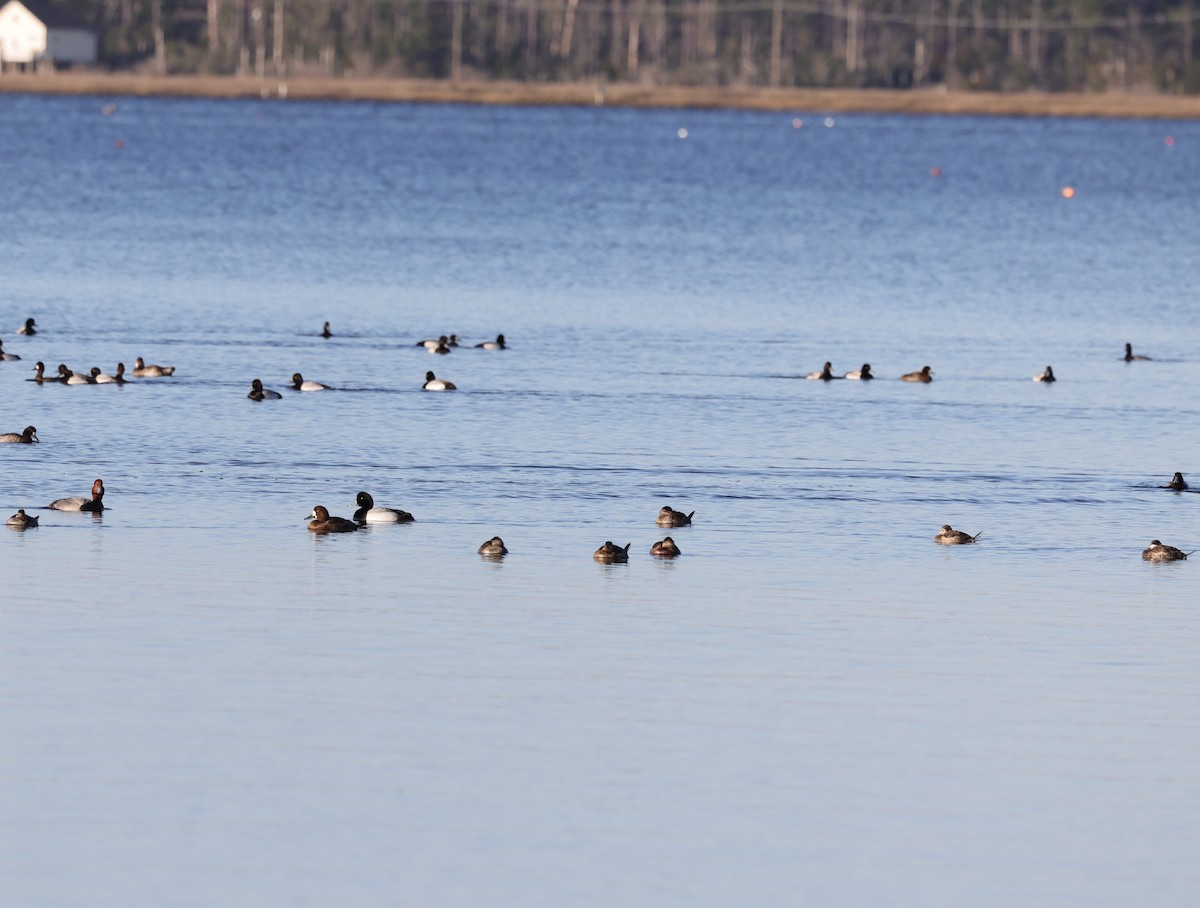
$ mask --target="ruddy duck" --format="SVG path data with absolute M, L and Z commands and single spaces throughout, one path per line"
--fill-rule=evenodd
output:
M 943 525 L 939 534 L 934 537 L 934 541 L 940 544 L 947 545 L 951 545 L 970 544 L 975 542 L 981 534 L 977 534 L 973 536 L 961 531 L 955 530 L 949 525 Z
M 261 380 L 256 378 L 252 382 L 252 387 L 247 396 L 249 400 L 256 401 L 281 399 L 282 395 L 276 391 L 264 389 Z
M 361 523 L 406 523 L 415 521 L 413 515 L 403 510 L 381 507 L 376 507 L 372 495 L 365 491 L 360 491 L 356 497 L 356 502 L 359 506 L 352 516 L 354 520 Z
M 104 508 L 103 502 L 104 488 L 102 480 L 98 479 L 93 483 L 91 499 L 75 497 L 56 500 L 50 503 L 48 507 L 52 509 L 67 511 L 102 512 Z
M 1141 552 L 1143 560 L 1157 563 L 1180 560 L 1186 560 L 1191 553 L 1185 553 L 1176 547 L 1165 545 L 1156 539 L 1151 541 L 1150 546 Z
M 6 433 L 0 434 L 0 443 L 18 443 L 25 444 L 40 443 L 40 439 L 37 436 L 37 429 L 33 426 L 28 426 L 20 433 Z
M 325 507 L 319 505 L 314 507 L 312 512 L 308 517 L 310 521 L 307 526 L 308 531 L 321 534 L 332 533 L 355 532 L 361 527 L 353 521 L 344 518 L 331 516 Z
M 19 509 L 17 513 L 12 516 L 6 521 L 6 525 L 18 529 L 25 529 L 31 527 L 36 527 L 40 524 L 38 516 L 27 515 L 24 509 Z
M 651 555 L 663 558 L 674 558 L 682 553 L 671 537 L 667 537 L 652 546 L 650 550 Z
M 929 365 L 925 365 L 920 371 L 908 373 L 901 376 L 900 381 L 913 382 L 929 383 L 933 380 L 932 377 L 933 374 Z
M 500 537 L 496 536 L 482 544 L 478 550 L 478 554 L 490 557 L 501 557 L 509 553 Z
M 450 391 L 457 390 L 456 385 L 448 381 L 437 379 L 432 371 L 427 371 L 425 384 L 423 386 L 423 390 L 430 391 Z
M 623 548 L 617 546 L 611 541 L 606 541 L 600 548 L 595 551 L 594 556 L 594 560 L 604 563 L 628 563 L 628 553 L 632 543 L 629 543 Z
M 663 506 L 660 511 L 656 519 L 656 524 L 660 527 L 675 527 L 690 526 L 692 522 L 692 518 L 695 512 L 685 513 L 675 510 L 669 506 Z

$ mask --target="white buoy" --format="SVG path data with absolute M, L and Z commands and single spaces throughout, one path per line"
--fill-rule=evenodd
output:
M 677 131 L 678 138 L 682 139 L 686 139 L 688 136 L 688 130 L 685 128 L 679 128 Z

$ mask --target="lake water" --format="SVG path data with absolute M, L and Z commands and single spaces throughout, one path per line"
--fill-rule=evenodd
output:
M 1144 564 L 1149 539 L 1200 549 L 1199 496 L 1158 489 L 1177 469 L 1199 481 L 1200 123 L 1129 122 L 825 115 L 119 99 L 111 117 L 100 99 L 0 97 L 3 347 L 23 360 L 0 363 L 0 432 L 36 425 L 43 443 L 0 448 L 0 508 L 40 514 L 39 529 L 0 533 L 6 594 L 0 613 L 0 903 L 13 906 L 771 905 L 902 906 L 1192 906 L 1200 887 L 1200 621 L 1197 564 Z M 33 362 L 109 370 L 138 356 L 178 367 L 174 377 L 112 387 L 29 383 Z M 314 504 L 349 517 L 360 488 L 417 521 L 324 538 L 304 529 Z M 453 332 L 472 344 L 505 333 L 510 349 L 430 355 L 415 341 Z M 102 518 L 43 509 L 53 498 L 86 494 L 98 476 L 108 488 Z M 837 374 L 871 363 L 877 382 L 798 380 L 830 360 Z M 931 540 L 943 522 L 982 535 L 976 546 L 941 548 Z M 629 565 L 598 565 L 590 555 L 606 539 L 633 546 Z M 664 503 L 696 513 L 692 527 L 663 532 L 653 519 Z M 339 390 L 301 395 L 284 387 L 295 370 Z M 685 554 L 663 563 L 646 551 L 669 532 Z M 420 390 L 428 369 L 459 385 L 455 395 Z M 512 553 L 498 564 L 475 554 L 496 533 Z M 255 376 L 285 399 L 247 401 Z M 931 385 L 895 380 L 930 363 Z M 1125 341 L 1154 361 L 1123 363 Z M 1050 363 L 1058 383 L 1030 382 Z M 40 334 L 14 333 L 32 315 Z

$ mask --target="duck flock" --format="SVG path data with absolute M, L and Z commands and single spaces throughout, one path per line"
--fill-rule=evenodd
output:
M 307 530 L 319 534 L 354 532 L 369 524 L 410 523 L 416 519 L 405 510 L 377 506 L 370 492 L 360 491 L 356 497 L 357 508 L 350 519 L 331 515 L 326 507 L 317 504 L 308 516 Z M 37 361 L 31 381 L 39 383 L 86 384 L 126 384 L 125 363 L 118 363 L 113 374 L 104 373 L 98 366 L 84 372 L 75 372 L 61 363 L 54 374 L 46 375 L 44 362 Z M 45 507 L 56 510 L 103 513 L 104 486 L 101 479 L 94 480 L 90 497 L 71 497 L 54 500 Z M 808 380 L 823 381 L 846 380 L 867 381 L 876 379 L 869 363 L 838 377 L 829 361 L 819 370 L 803 376 Z M 1142 553 L 1143 560 L 1156 563 L 1186 560 L 1191 553 L 1154 539 Z M 628 563 L 632 542 L 622 547 L 608 540 L 593 553 L 594 560 L 603 563 Z M 660 528 L 690 527 L 695 511 L 685 513 L 667 505 L 662 507 L 655 521 Z M 131 374 L 136 380 L 173 376 L 177 367 L 146 363 L 139 355 Z M 940 545 L 974 544 L 982 534 L 969 534 L 945 524 L 933 538 Z M 456 333 L 415 342 L 434 355 L 445 355 L 461 345 Z M 36 426 L 29 425 L 20 432 L 0 433 L 0 443 L 39 444 Z M 673 539 L 669 535 L 653 544 L 648 553 L 657 558 L 674 558 L 683 553 Z M 483 557 L 501 559 L 509 552 L 501 537 L 495 536 L 481 544 L 477 551 Z M 283 394 L 265 387 L 260 379 L 254 378 L 246 398 L 256 402 L 281 399 Z M 37 527 L 40 519 L 21 508 L 5 522 L 10 529 L 21 530 Z M 303 392 L 333 390 L 332 386 L 305 379 L 299 372 L 293 374 L 290 389 Z M 437 378 L 432 370 L 426 372 L 423 390 L 432 392 L 457 391 L 455 383 Z M 904 382 L 929 383 L 935 379 L 932 368 L 928 365 L 899 377 Z M 507 350 L 503 333 L 492 340 L 471 345 L 478 350 Z M 1163 488 L 1179 492 L 1190 489 L 1182 474 L 1177 471 Z M 37 321 L 30 317 L 16 331 L 21 336 L 37 335 Z M 1057 380 L 1050 365 L 1032 378 L 1034 382 L 1049 383 Z M 1125 343 L 1124 360 L 1128 362 L 1150 360 L 1147 356 L 1133 353 L 1131 343 Z M 19 361 L 22 357 L 5 351 L 0 339 L 0 361 Z M 319 337 L 333 338 L 330 322 L 325 321 Z

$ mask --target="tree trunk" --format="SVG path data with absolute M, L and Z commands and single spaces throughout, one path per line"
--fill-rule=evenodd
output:
M 272 30 L 273 36 L 273 50 L 272 57 L 275 74 L 281 76 L 285 73 L 284 54 L 284 0 L 275 0 L 274 6 Z
M 773 0 L 772 9 L 772 25 L 770 57 L 769 84 L 773 87 L 779 87 L 781 80 L 782 19 L 782 0 Z
M 464 0 L 453 0 L 452 5 L 451 56 L 450 67 L 450 79 L 457 82 L 461 77 L 462 55 L 462 35 L 464 14 L 463 7 Z

